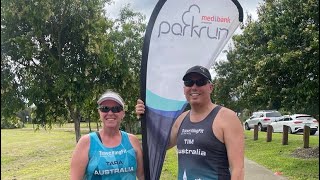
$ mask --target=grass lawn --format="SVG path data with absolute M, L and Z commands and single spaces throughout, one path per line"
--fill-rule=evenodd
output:
M 177 180 L 178 166 L 178 159 L 177 154 L 176 147 L 174 147 L 167 151 L 161 174 L 160 179 L 171 180 Z
M 253 141 L 253 131 L 245 131 L 246 136 L 245 145 L 245 155 L 248 159 L 252 160 L 265 167 L 266 167 L 274 172 L 280 171 L 284 174 L 282 175 L 287 177 L 291 180 L 319 180 L 319 158 L 310 158 L 308 159 L 296 158 L 292 156 L 292 152 L 298 148 L 303 148 L 303 134 L 289 134 L 288 141 L 288 145 L 282 145 L 282 133 L 273 133 L 271 142 L 266 142 L 266 138 L 267 136 L 266 132 L 259 132 L 259 137 L 257 141 Z M 319 147 L 319 136 L 310 136 L 309 143 L 310 148 Z
M 75 146 L 75 134 L 74 136 L 72 125 L 65 125 L 62 127 L 54 126 L 54 129 L 46 131 L 45 130 L 33 131 L 31 124 L 31 128 L 8 130 L 1 130 L 1 179 L 5 180 L 20 179 L 47 179 L 51 180 L 69 179 L 70 160 L 72 152 Z M 292 157 L 291 152 L 297 148 L 303 146 L 302 135 L 289 135 L 289 145 L 285 146 L 281 145 L 282 135 L 281 133 L 274 134 L 272 142 L 266 142 L 266 134 L 263 132 L 259 133 L 259 140 L 253 142 L 253 131 L 245 131 L 246 135 L 246 147 L 245 152 L 246 157 L 274 171 L 281 171 L 283 175 L 293 180 L 311 179 L 319 179 L 319 158 L 307 159 L 301 159 Z M 172 147 L 167 153 L 161 175 L 161 179 L 173 180 L 177 180 L 177 158 L 176 149 Z M 310 136 L 310 147 L 319 146 L 319 136 Z M 88 132 L 86 125 L 81 125 L 82 129 L 82 135 Z
M 35 132 L 31 129 L 26 130 L 22 129 L 16 129 L 12 130 L 1 130 L 1 179 L 5 180 L 20 179 L 69 179 L 69 170 L 71 154 L 75 146 L 75 136 L 73 132 L 59 131 L 48 131 L 42 130 Z

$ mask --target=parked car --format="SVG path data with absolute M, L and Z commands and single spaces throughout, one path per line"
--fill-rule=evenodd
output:
M 248 130 L 252 129 L 256 125 L 258 125 L 258 130 L 261 131 L 265 131 L 270 123 L 275 121 L 276 120 L 281 118 L 282 116 L 283 115 L 279 112 L 275 110 L 259 110 L 261 111 L 253 112 L 253 113 L 251 117 L 245 121 L 245 129 Z
M 313 135 L 315 134 L 318 129 L 318 122 L 315 118 L 310 115 L 304 114 L 294 114 L 292 115 L 286 115 L 284 116 L 280 119 L 275 121 L 270 124 L 273 128 L 273 132 L 283 132 L 283 125 L 289 126 L 289 133 L 294 134 L 292 133 L 303 132 L 304 128 L 304 126 L 310 126 L 310 134 Z

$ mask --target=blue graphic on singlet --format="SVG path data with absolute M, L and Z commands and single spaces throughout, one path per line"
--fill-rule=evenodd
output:
M 120 145 L 112 148 L 108 148 L 102 144 L 95 132 L 89 134 L 90 136 L 89 162 L 86 170 L 86 174 L 85 179 L 90 180 L 102 180 L 117 179 L 122 180 L 120 179 L 131 180 L 136 180 L 136 172 L 137 168 L 136 157 L 135 151 L 130 142 L 128 136 L 126 132 L 121 131 L 122 136 Z

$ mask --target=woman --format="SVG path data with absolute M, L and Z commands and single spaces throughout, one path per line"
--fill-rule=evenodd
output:
M 142 150 L 138 138 L 131 134 L 119 130 L 121 122 L 125 115 L 124 108 L 124 102 L 120 95 L 112 91 L 108 90 L 101 96 L 97 102 L 98 104 L 98 111 L 103 127 L 100 131 L 87 134 L 80 138 L 73 153 L 71 163 L 71 179 L 74 180 L 86 179 L 90 180 L 95 179 L 117 179 L 136 180 L 136 176 L 139 180 L 144 179 L 143 165 Z

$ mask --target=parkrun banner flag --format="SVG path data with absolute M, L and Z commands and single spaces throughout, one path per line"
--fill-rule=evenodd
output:
M 166 152 L 166 146 L 168 145 L 171 128 L 175 120 L 183 111 L 187 104 L 183 91 L 183 83 L 182 78 L 187 69 L 195 65 L 200 65 L 209 68 L 212 66 L 215 60 L 242 21 L 243 17 L 243 11 L 241 6 L 237 0 L 159 0 L 150 18 L 147 28 L 145 36 L 142 54 L 141 75 L 141 98 L 145 103 L 146 107 L 146 111 L 141 120 L 145 175 L 146 179 L 159 180 Z

